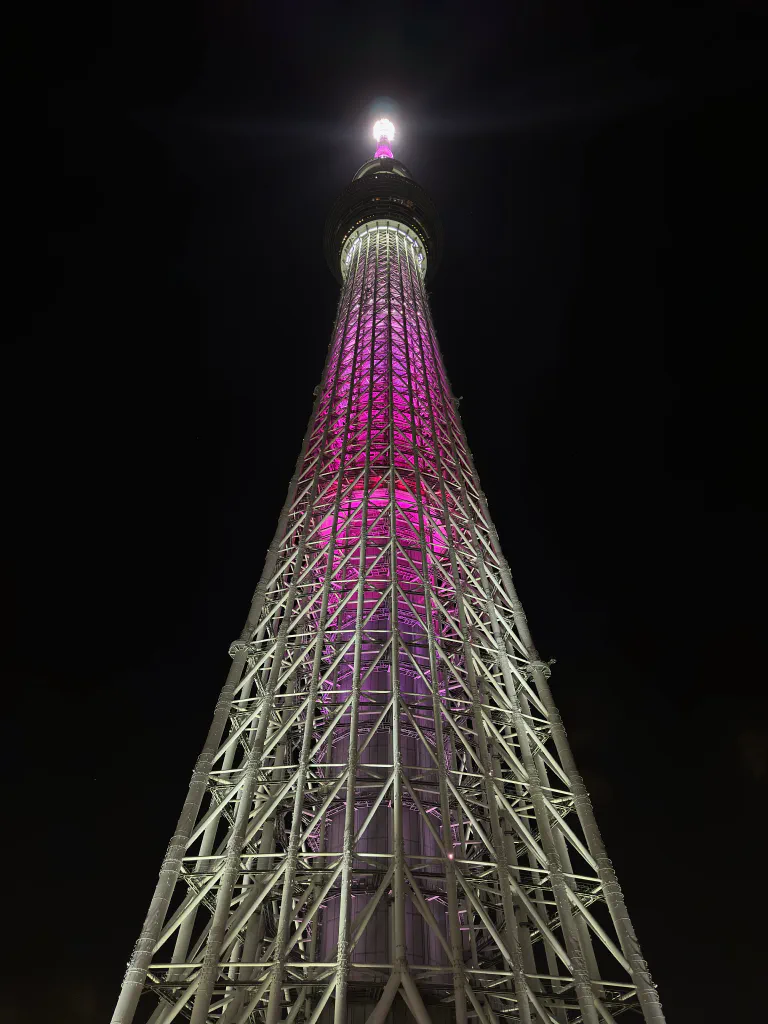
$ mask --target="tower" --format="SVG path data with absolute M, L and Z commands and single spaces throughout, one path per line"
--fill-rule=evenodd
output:
M 126 973 L 112 1024 L 189 1020 L 194 1024 L 305 1024 L 464 1023 L 603 1024 L 633 1009 L 649 1024 L 663 1024 L 663 1014 L 549 688 L 549 669 L 536 650 L 482 491 L 444 370 L 428 305 L 426 283 L 439 262 L 443 236 L 433 203 L 392 153 L 393 125 L 379 120 L 374 130 L 378 148 L 333 205 L 325 228 L 325 256 L 342 289 L 329 353 L 301 452 L 242 634 L 231 646 L 232 664 L 165 857 L 146 919 Z

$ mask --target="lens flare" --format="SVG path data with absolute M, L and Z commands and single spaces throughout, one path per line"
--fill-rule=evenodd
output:
M 395 132 L 395 128 L 392 122 L 388 119 L 384 118 L 376 121 L 373 127 L 373 137 L 377 142 L 384 138 L 390 143 L 394 138 Z

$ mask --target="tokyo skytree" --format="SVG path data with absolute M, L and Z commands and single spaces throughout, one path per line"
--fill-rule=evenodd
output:
M 549 686 L 550 668 L 538 655 L 481 487 L 438 347 L 425 287 L 439 263 L 443 233 L 432 201 L 391 151 L 396 129 L 386 118 L 373 127 L 377 148 L 332 206 L 324 236 L 326 260 L 341 286 L 337 318 L 306 434 L 244 628 L 229 650 L 232 662 L 122 985 L 112 1024 L 278 1024 L 448 1023 L 609 1024 L 623 1014 L 655 1024 L 665 1019 Z

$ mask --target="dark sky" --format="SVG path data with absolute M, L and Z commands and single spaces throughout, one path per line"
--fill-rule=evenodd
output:
M 400 133 L 395 149 L 442 211 L 447 246 L 431 295 L 437 331 L 486 492 L 542 654 L 557 659 L 553 686 L 671 1024 L 758 1019 L 764 1007 L 766 942 L 760 907 L 765 875 L 762 827 L 768 780 L 761 534 L 757 501 L 764 463 L 759 435 L 766 328 L 762 193 L 766 178 L 764 81 L 767 26 L 758 4 L 678 5 L 564 2 L 324 3 L 127 4 L 96 12 L 61 4 L 47 16 L 48 55 L 42 54 L 35 7 L 12 23 L 7 166 L 15 183 L 5 191 L 7 311 L 2 357 L 5 469 L 4 591 L 5 803 L 15 822 L 6 834 L 3 1010 L 7 1024 L 103 1024 L 109 1016 L 228 663 L 227 644 L 239 634 L 297 455 L 331 331 L 338 290 L 322 259 L 322 226 L 331 202 L 371 152 L 370 115 L 379 97 L 390 97 Z M 50 132 L 43 146 L 32 97 L 43 78 L 49 83 Z

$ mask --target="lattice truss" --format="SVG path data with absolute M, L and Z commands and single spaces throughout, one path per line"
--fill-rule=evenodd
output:
M 152 1024 L 187 1018 L 195 1024 L 302 1022 L 464 1021 L 563 1024 L 610 1022 L 629 1009 L 660 1023 L 662 1012 L 548 687 L 549 669 L 538 658 L 486 505 L 436 344 L 414 235 L 400 224 L 374 221 L 351 248 L 332 344 L 301 455 L 242 637 L 230 649 L 233 661 L 114 1014 L 113 1024 L 132 1022 L 141 994 L 148 992 Z

